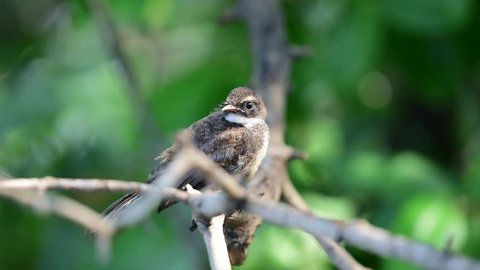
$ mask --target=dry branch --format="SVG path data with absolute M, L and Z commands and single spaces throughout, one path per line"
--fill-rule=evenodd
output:
M 461 256 L 451 254 L 445 255 L 445 252 L 435 249 L 429 245 L 412 241 L 400 236 L 396 236 L 382 229 L 376 228 L 364 221 L 345 222 L 336 220 L 324 219 L 309 213 L 298 210 L 288 205 L 248 195 L 241 199 L 246 210 L 260 216 L 267 221 L 282 226 L 297 228 L 309 233 L 317 238 L 328 237 L 332 239 L 343 239 L 346 243 L 361 249 L 380 255 L 411 262 L 422 267 L 429 269 L 480 269 L 480 262 L 475 261 Z M 189 197 L 188 202 L 197 214 L 207 217 L 215 216 L 229 211 L 238 205 L 238 200 L 220 193 L 206 194 Z M 188 157 L 196 157 L 191 162 L 195 163 L 198 159 L 204 168 L 212 168 L 219 167 L 204 154 L 191 148 Z M 230 175 L 211 174 L 211 178 L 218 186 L 236 186 L 236 180 Z M 362 269 L 356 264 L 351 264 L 340 269 Z M 344 256 L 338 256 L 342 262 L 349 262 Z M 237 185 L 237 189 L 245 189 Z
M 238 10 L 248 25 L 253 52 L 253 75 L 252 82 L 254 89 L 260 92 L 266 104 L 269 115 L 267 121 L 270 127 L 271 133 L 270 145 L 284 145 L 286 95 L 290 84 L 290 77 L 292 53 L 291 46 L 288 45 L 283 16 L 278 0 L 265 0 L 261 1 L 251 0 L 240 0 Z M 282 196 L 290 202 L 304 210 L 309 208 L 298 194 L 290 180 L 286 166 L 286 159 L 274 155 L 270 152 L 264 163 L 269 163 L 267 172 L 259 172 L 266 175 L 263 181 L 263 188 L 267 198 L 279 200 Z M 337 258 L 344 257 L 344 259 L 332 259 L 340 269 L 359 269 L 363 267 L 354 260 L 342 247 L 337 245 L 335 249 L 329 248 L 336 243 L 327 240 L 319 242 L 324 248 L 329 256 Z M 299 156 L 304 157 L 297 152 L 292 152 L 291 157 Z M 327 242 L 331 245 L 324 246 Z M 255 227 L 251 233 L 253 235 Z
M 427 269 L 450 269 L 454 270 L 469 269 L 480 270 L 480 262 L 456 255 L 448 254 L 441 250 L 437 250 L 426 244 L 415 242 L 400 236 L 395 236 L 384 230 L 374 227 L 363 221 L 346 222 L 321 218 L 310 213 L 304 212 L 282 203 L 247 195 L 245 198 L 241 199 L 246 210 L 260 216 L 267 221 L 280 226 L 296 228 L 311 234 L 317 238 L 328 237 L 332 239 L 342 239 L 348 244 L 367 251 L 383 256 L 391 257 L 410 262 Z M 225 213 L 239 205 L 239 201 L 223 193 L 206 193 L 199 195 L 190 195 L 182 191 L 174 191 L 170 188 L 163 188 L 151 186 L 151 190 L 147 194 L 155 195 L 160 197 L 165 196 L 174 197 L 183 201 L 187 201 L 197 215 L 208 217 L 216 216 Z M 214 168 L 218 166 L 199 151 L 191 149 L 190 155 L 179 155 L 177 162 L 173 162 L 171 166 L 181 166 L 177 168 L 170 168 L 171 175 L 175 174 L 179 177 L 178 173 L 196 166 L 196 160 L 203 159 L 204 166 Z M 223 186 L 235 185 L 236 181 L 232 176 L 212 174 L 215 182 Z M 333 257 L 338 259 L 337 266 L 341 267 L 342 263 L 349 265 L 340 269 L 362 269 L 358 264 L 348 261 L 348 256 Z M 13 190 L 0 187 L 0 194 L 18 200 L 23 201 L 18 195 L 21 190 L 11 191 Z M 65 204 L 61 203 L 50 209 L 57 209 L 62 208 L 62 210 L 55 210 L 65 216 L 69 216 L 73 212 L 64 208 Z M 41 187 L 35 187 L 32 183 L 26 190 L 37 195 Z M 144 211 L 149 212 L 153 210 L 148 203 L 143 203 L 139 209 L 144 207 Z M 28 199 L 27 203 L 33 206 L 39 205 L 37 200 Z M 331 242 L 323 245 L 327 250 L 332 249 Z M 94 223 L 83 224 L 83 218 L 79 223 L 88 227 Z M 192 152 L 195 159 L 185 162 L 185 160 L 192 156 Z M 98 190 L 104 190 L 104 185 L 98 185 Z M 88 185 L 87 191 L 96 190 Z M 182 166 L 186 163 L 190 163 L 190 166 Z M 56 182 L 51 177 L 49 181 Z M 5 180 L 11 183 L 15 180 Z M 51 184 L 59 188 L 60 185 Z M 58 182 L 64 182 L 63 178 Z M 333 250 L 338 248 L 334 245 Z M 94 219 L 95 223 L 99 219 Z
M 0 181 L 0 190 L 37 190 L 41 191 L 50 190 L 68 190 L 91 191 L 125 192 L 146 192 L 151 188 L 148 184 L 136 182 L 127 182 L 123 180 L 101 179 L 85 179 L 63 178 L 56 178 L 49 176 L 41 178 L 20 178 L 9 180 L 4 180 Z
M 223 231 L 223 227 L 225 218 L 224 214 L 213 217 L 207 221 L 203 220 L 197 218 L 196 221 L 198 225 L 199 231 L 202 233 L 206 247 L 208 252 L 210 265 L 212 270 L 227 270 L 231 269 L 227 246 Z
M 225 214 L 223 214 L 206 219 L 194 213 L 194 221 L 198 227 L 199 231 L 202 233 L 207 250 L 210 264 L 212 270 L 227 270 L 231 269 L 227 246 L 223 231 L 223 227 L 225 219 Z M 201 192 L 192 188 L 188 183 L 186 187 L 188 195 L 197 195 L 201 194 Z
M 331 259 L 333 264 L 337 266 L 340 269 L 362 270 L 366 270 L 368 269 L 356 262 L 354 258 L 343 248 L 337 243 L 330 238 L 322 236 L 317 236 L 315 237 L 326 253 Z

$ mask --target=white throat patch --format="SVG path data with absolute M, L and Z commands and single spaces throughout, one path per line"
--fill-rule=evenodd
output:
M 256 125 L 261 124 L 265 124 L 265 122 L 263 119 L 257 118 L 249 118 L 232 113 L 228 113 L 225 117 L 226 120 L 232 123 L 240 124 L 248 128 L 250 128 Z

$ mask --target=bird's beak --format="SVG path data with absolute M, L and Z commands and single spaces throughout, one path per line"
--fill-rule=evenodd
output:
M 234 112 L 238 111 L 238 107 L 237 109 L 235 106 L 229 104 L 227 105 L 222 108 L 222 111 L 227 112 Z

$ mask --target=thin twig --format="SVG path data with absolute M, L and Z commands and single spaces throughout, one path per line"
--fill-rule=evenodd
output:
M 357 263 L 353 257 L 343 248 L 336 242 L 329 238 L 321 236 L 317 236 L 315 237 L 332 261 L 332 263 L 342 270 L 365 270 L 369 269 Z
M 356 262 L 354 258 L 342 247 L 338 243 L 327 237 L 318 234 L 315 238 L 316 238 L 319 243 L 332 261 L 332 263 L 342 270 L 363 270 L 367 268 Z M 282 196 L 284 201 L 303 212 L 310 212 L 308 205 L 303 199 L 290 181 L 284 181 L 282 188 Z
M 224 234 L 223 229 L 224 222 L 225 218 L 225 214 L 223 214 L 206 219 L 197 215 L 194 211 L 193 215 L 194 217 L 194 221 L 198 227 L 199 231 L 202 233 L 207 250 L 210 264 L 212 270 L 227 270 L 231 269 L 231 266 L 229 258 L 228 251 Z M 190 195 L 199 195 L 202 193 L 199 191 L 194 189 L 188 184 L 186 187 L 186 192 Z
M 289 181 L 284 181 L 282 184 L 282 197 L 284 201 L 298 209 L 304 211 L 310 211 L 308 205 L 301 196 L 293 185 L 292 182 L 288 180 Z
M 212 270 L 227 270 L 231 269 L 226 242 L 223 231 L 223 226 L 225 218 L 225 214 L 221 214 L 223 215 L 214 216 L 206 223 L 202 220 L 196 219 L 197 221 L 199 231 L 202 233 L 209 257 L 210 266 Z
M 47 177 L 37 178 L 21 178 L 5 180 L 0 180 L 0 189 L 9 190 L 23 190 L 28 189 L 33 190 L 37 189 L 38 190 L 74 190 L 87 192 L 92 191 L 126 192 L 143 192 L 147 191 L 151 188 L 148 184 L 136 182 L 127 182 L 123 180 L 101 179 L 86 179 L 64 178 L 59 178 L 48 176 Z

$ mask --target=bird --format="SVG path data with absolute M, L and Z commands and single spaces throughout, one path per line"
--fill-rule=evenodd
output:
M 246 182 L 254 176 L 266 154 L 269 142 L 269 128 L 266 122 L 267 114 L 266 106 L 259 95 L 253 90 L 247 87 L 237 87 L 230 91 L 225 101 L 207 116 L 194 123 L 186 129 L 193 145 L 204 153 L 231 175 Z M 147 183 L 155 183 L 179 151 L 180 147 L 175 143 L 157 157 L 158 162 L 147 178 Z M 105 219 L 114 219 L 126 208 L 142 198 L 142 193 L 134 192 L 122 197 L 110 205 L 103 213 Z M 183 177 L 176 188 L 183 189 L 188 185 L 198 190 L 208 187 L 208 181 L 199 172 L 191 171 Z M 162 211 L 177 202 L 173 200 L 163 200 L 158 207 L 158 211 Z

